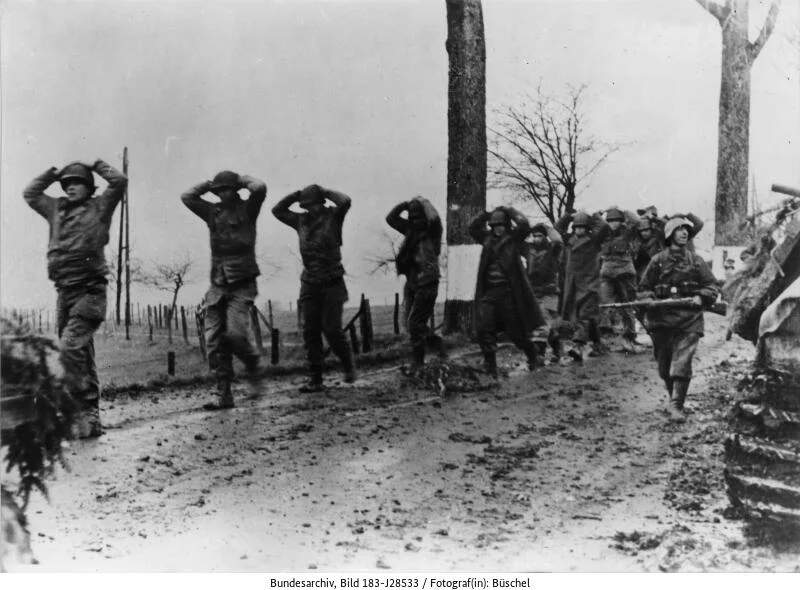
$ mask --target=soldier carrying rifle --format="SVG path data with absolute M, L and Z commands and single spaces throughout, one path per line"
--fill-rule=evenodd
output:
M 638 300 L 664 300 L 672 298 L 691 298 L 692 305 L 646 306 L 646 325 L 651 333 L 658 365 L 659 376 L 663 379 L 670 398 L 669 412 L 672 417 L 679 420 L 684 420 L 684 406 L 692 375 L 692 360 L 699 341 L 704 332 L 703 307 L 712 306 L 718 295 L 716 280 L 704 260 L 687 248 L 693 223 L 684 217 L 670 219 L 665 226 L 665 236 L 667 248 L 655 255 L 647 266 L 639 285 Z

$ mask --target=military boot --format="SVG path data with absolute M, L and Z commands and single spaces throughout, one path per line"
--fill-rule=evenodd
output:
M 483 367 L 485 372 L 490 376 L 494 378 L 498 378 L 498 371 L 495 353 L 484 353 L 484 360 Z
M 99 398 L 83 399 L 78 402 L 79 408 L 75 415 L 74 421 L 71 430 L 72 438 L 79 439 L 84 439 L 97 438 L 103 434 L 101 424 L 99 410 Z
M 425 359 L 425 347 L 424 342 L 423 344 L 412 347 L 411 362 L 409 370 L 412 374 L 415 373 L 424 367 Z
M 324 386 L 322 374 L 322 369 L 320 368 L 313 367 L 309 378 L 299 389 L 300 392 L 305 393 L 312 393 L 324 391 L 325 387 Z
M 584 343 L 580 342 L 575 342 L 568 352 L 569 356 L 577 363 L 584 363 Z
M 689 386 L 689 380 L 685 379 L 673 379 L 673 391 L 668 411 L 671 419 L 678 422 L 682 422 L 686 419 L 684 406 Z
M 543 366 L 542 356 L 539 355 L 539 348 L 536 346 L 531 346 L 526 352 L 527 362 L 529 371 L 534 371 L 539 368 Z
M 552 350 L 552 354 L 550 360 L 553 363 L 557 363 L 560 361 L 562 354 L 562 349 L 560 337 L 551 335 L 548 340 Z
M 217 401 L 204 404 L 203 408 L 206 410 L 211 411 L 221 410 L 233 408 L 235 406 L 231 388 L 231 382 L 229 378 L 219 378 L 217 384 Z
M 258 360 L 248 363 L 246 366 L 246 371 L 243 379 L 247 387 L 250 396 L 256 396 L 260 393 L 263 375 Z

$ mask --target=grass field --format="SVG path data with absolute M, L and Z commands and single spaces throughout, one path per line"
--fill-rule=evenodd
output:
M 133 325 L 130 331 L 130 340 L 126 340 L 124 327 L 115 325 L 113 321 L 103 325 L 95 338 L 98 371 L 103 388 L 110 390 L 167 379 L 167 358 L 169 350 L 175 353 L 175 374 L 173 379 L 187 380 L 208 375 L 208 367 L 201 354 L 194 317 L 188 324 L 188 342 L 184 341 L 182 331 L 173 331 L 173 344 L 169 345 L 167 329 L 154 329 L 151 342 L 147 326 Z M 280 330 L 280 365 L 302 366 L 305 356 L 302 341 L 302 335 L 298 330 L 296 312 L 281 311 L 274 314 L 275 327 Z M 372 306 L 373 327 L 376 348 L 397 346 L 406 340 L 401 316 L 401 335 L 394 336 L 394 306 Z M 264 364 L 269 365 L 271 355 L 269 334 L 264 330 Z M 348 322 L 358 310 L 349 307 L 344 313 L 344 323 Z M 435 314 L 437 322 L 441 320 L 443 312 L 443 304 L 438 304 Z

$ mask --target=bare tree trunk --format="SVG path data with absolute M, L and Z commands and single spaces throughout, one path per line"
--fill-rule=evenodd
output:
M 472 326 L 472 300 L 480 246 L 473 243 L 468 231 L 469 222 L 486 208 L 486 161 L 487 157 L 485 100 L 485 43 L 481 0 L 446 0 L 448 32 L 446 47 L 449 58 L 447 217 L 447 298 L 445 306 L 445 332 L 470 331 Z
M 780 10 L 781 0 L 773 0 L 768 16 L 756 41 L 749 42 L 749 0 L 728 0 L 723 4 L 712 3 L 708 0 L 696 0 L 720 22 L 722 33 L 722 48 L 721 81 L 719 107 L 717 183 L 715 201 L 715 246 L 733 246 L 742 245 L 747 237 L 740 226 L 747 216 L 748 193 L 751 72 L 752 65 L 774 29 L 775 21 Z

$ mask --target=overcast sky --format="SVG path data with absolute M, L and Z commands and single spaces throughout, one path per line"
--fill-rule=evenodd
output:
M 271 298 L 285 306 L 297 296 L 299 281 L 296 234 L 271 216 L 269 209 L 281 196 L 313 182 L 351 194 L 354 205 L 345 223 L 343 255 L 352 302 L 363 292 L 380 304 L 403 284 L 391 274 L 370 275 L 372 255 L 389 252 L 384 217 L 395 203 L 421 193 L 444 212 L 447 147 L 447 32 L 444 0 L 263 2 L 47 1 L 2 1 L 2 164 L 0 179 L 0 294 L 3 306 L 52 307 L 56 295 L 46 276 L 47 223 L 26 206 L 20 194 L 27 182 L 50 166 L 100 157 L 121 168 L 122 147 L 129 146 L 132 254 L 147 264 L 187 253 L 197 260 L 194 283 L 187 288 L 181 303 L 197 303 L 208 285 L 208 228 L 179 202 L 181 191 L 225 168 L 263 178 L 270 189 L 259 223 L 258 253 L 262 256 L 261 301 Z M 550 92 L 561 93 L 567 84 L 587 84 L 589 130 L 600 139 L 629 144 L 609 160 L 583 194 L 579 204 L 593 210 L 614 204 L 632 208 L 654 203 L 664 212 L 692 210 L 711 222 L 715 186 L 720 47 L 720 25 L 692 0 L 483 0 L 487 51 L 487 110 L 510 103 L 540 82 Z M 751 165 L 762 204 L 779 200 L 768 192 L 771 182 L 800 186 L 800 91 L 798 46 L 786 40 L 798 27 L 798 1 L 787 0 L 775 35 L 756 62 L 753 75 Z M 752 0 L 752 39 L 756 36 L 769 2 Z M 133 301 L 162 301 L 166 298 L 134 285 Z M 511 197 L 492 193 L 490 206 Z M 110 244 L 116 244 L 116 216 Z

